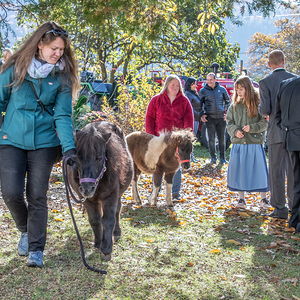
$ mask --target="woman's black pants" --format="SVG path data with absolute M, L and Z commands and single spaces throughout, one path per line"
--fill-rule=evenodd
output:
M 55 162 L 59 147 L 43 148 L 35 150 L 25 150 L 8 145 L 0 145 L 0 175 L 2 196 L 7 206 L 10 211 L 18 229 L 22 232 L 28 232 L 29 251 L 43 251 L 46 243 L 46 235 L 48 211 L 47 204 L 47 192 L 49 184 L 49 180 L 52 168 Z M 25 192 L 27 203 L 24 198 L 24 186 Z M 27 181 L 25 179 L 27 174 Z

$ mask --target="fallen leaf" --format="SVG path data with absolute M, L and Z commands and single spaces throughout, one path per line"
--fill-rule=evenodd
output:
M 247 218 L 245 217 L 250 217 L 250 215 L 244 212 L 241 212 L 238 214 L 242 217 Z
M 166 214 L 167 212 L 169 215 L 173 215 L 172 214 L 171 210 L 167 208 L 166 210 Z
M 214 250 L 209 251 L 209 253 L 220 253 L 222 252 L 218 249 L 214 249 Z
M 54 221 L 63 222 L 63 219 L 59 218 L 58 218 L 56 219 L 54 219 L 56 220 Z
M 228 244 L 243 245 L 241 243 L 232 239 L 230 239 L 226 241 Z
M 247 249 L 244 247 L 242 247 L 239 249 L 245 251 Z
M 135 219 L 131 218 L 126 218 L 122 220 L 126 221 L 133 221 Z
M 153 240 L 151 239 L 146 239 L 147 242 L 153 243 Z
M 280 296 L 280 299 L 285 300 L 294 300 L 292 298 L 284 297 L 285 296 Z
M 274 277 L 271 281 L 272 283 L 276 283 L 278 281 L 279 277 Z
M 300 238 L 293 236 L 290 237 L 290 238 L 297 241 L 300 241 Z

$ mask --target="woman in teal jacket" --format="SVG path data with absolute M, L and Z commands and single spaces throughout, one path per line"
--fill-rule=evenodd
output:
M 6 204 L 10 211 L 17 227 L 21 232 L 21 238 L 18 245 L 18 253 L 22 256 L 30 255 L 26 265 L 42 267 L 43 263 L 43 252 L 46 241 L 47 211 L 47 193 L 50 175 L 52 167 L 60 150 L 60 144 L 64 154 L 71 157 L 68 162 L 71 166 L 76 163 L 76 154 L 71 117 L 72 113 L 72 95 L 76 95 L 79 85 L 77 77 L 77 64 L 70 46 L 70 40 L 67 32 L 55 22 L 46 22 L 39 27 L 10 58 L 3 67 L 0 77 L 0 112 L 7 111 L 0 132 L 0 174 L 2 195 Z M 27 203 L 24 198 L 24 188 L 26 174 L 27 178 L 25 189 Z

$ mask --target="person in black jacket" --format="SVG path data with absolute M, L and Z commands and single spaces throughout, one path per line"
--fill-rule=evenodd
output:
M 216 132 L 218 139 L 219 143 L 220 159 L 220 164 L 226 163 L 225 156 L 225 144 L 224 140 L 226 125 L 226 112 L 230 104 L 230 98 L 228 94 L 226 89 L 223 87 L 216 81 L 214 72 L 207 75 L 207 82 L 204 87 L 200 91 L 199 95 L 201 103 L 200 102 L 200 107 L 204 106 L 204 110 L 201 118 L 202 122 L 207 122 L 207 127 L 209 143 L 209 148 L 211 159 L 211 163 L 216 163 L 215 136 Z
M 277 96 L 275 112 L 275 119 L 276 123 L 282 130 L 284 148 L 288 150 L 291 156 L 294 179 L 293 198 L 294 196 L 291 215 L 289 222 L 289 228 L 294 227 L 300 233 L 300 117 L 299 119 L 300 103 L 299 97 L 300 91 L 300 77 L 298 76 L 282 81 Z
M 194 132 L 195 136 L 197 136 L 198 126 L 199 128 L 199 123 L 201 118 L 200 99 L 198 95 L 197 88 L 197 81 L 195 78 L 191 77 L 186 80 L 184 89 L 186 97 L 189 99 L 193 108 L 194 120 Z M 197 162 L 192 152 L 191 158 L 193 162 Z

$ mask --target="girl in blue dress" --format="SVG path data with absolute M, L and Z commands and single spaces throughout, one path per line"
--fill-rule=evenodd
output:
M 226 116 L 227 124 L 227 131 L 231 137 L 232 147 L 230 155 L 230 160 L 228 165 L 227 184 L 229 190 L 238 192 L 239 198 L 237 207 L 246 208 L 245 196 L 245 192 L 261 192 L 261 200 L 260 204 L 263 209 L 271 208 L 265 193 L 269 191 L 269 184 L 267 164 L 263 146 L 265 139 L 265 132 L 267 128 L 268 122 L 265 118 L 260 115 L 258 111 L 259 99 L 259 95 L 253 86 L 248 76 L 241 76 L 236 80 L 234 89 L 233 102 L 229 108 Z

